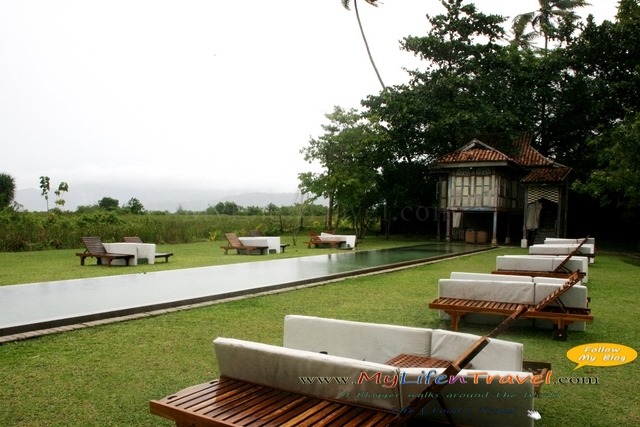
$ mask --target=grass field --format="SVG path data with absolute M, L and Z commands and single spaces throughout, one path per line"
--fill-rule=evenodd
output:
M 0 345 L 0 426 L 171 426 L 170 422 L 149 414 L 148 401 L 165 396 L 184 387 L 216 378 L 218 374 L 211 341 L 218 336 L 223 336 L 281 345 L 283 317 L 287 314 L 301 314 L 353 320 L 435 328 L 448 328 L 427 305 L 437 295 L 437 280 L 453 271 L 489 272 L 495 264 L 495 255 L 524 252 L 518 248 L 499 248 L 491 251 L 383 274 L 345 279 L 337 282 L 289 292 L 251 298 L 144 319 L 107 325 Z M 526 360 L 549 361 L 553 368 L 553 379 L 564 377 L 597 379 L 598 384 L 549 384 L 542 389 L 549 396 L 536 399 L 535 406 L 542 416 L 535 426 L 599 426 L 640 425 L 638 386 L 640 379 L 638 361 L 614 367 L 585 367 L 574 371 L 575 364 L 566 358 L 566 351 L 580 344 L 605 342 L 619 343 L 638 349 L 640 316 L 639 303 L 640 267 L 626 256 L 614 253 L 599 253 L 596 263 L 590 268 L 589 292 L 595 321 L 587 326 L 587 332 L 571 332 L 567 342 L 552 341 L 550 331 L 521 328 L 509 329 L 499 338 L 524 343 Z M 94 274 L 121 274 L 130 268 L 80 266 L 74 251 L 52 251 L 56 254 L 35 253 L 41 260 L 13 256 L 30 254 L 0 254 L 0 284 L 24 283 Z M 192 257 L 203 256 L 210 266 L 217 262 L 249 262 L 261 257 L 222 256 L 217 244 L 210 243 L 158 248 L 177 252 L 168 265 L 140 266 L 136 269 L 186 268 L 197 262 Z M 488 333 L 491 327 L 462 324 L 461 331 L 479 334 Z M 288 249 L 284 256 L 297 256 L 321 252 L 298 247 Z M 403 242 L 372 239 L 367 245 L 399 245 Z M 6 268 L 8 261 L 16 261 L 21 272 Z M 53 268 L 51 263 L 65 266 Z

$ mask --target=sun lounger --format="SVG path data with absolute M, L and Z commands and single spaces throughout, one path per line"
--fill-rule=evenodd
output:
M 103 245 L 99 237 L 83 237 L 82 240 L 86 248 L 84 252 L 75 254 L 80 257 L 80 264 L 85 266 L 85 259 L 88 257 L 93 257 L 97 259 L 97 264 L 101 265 L 103 260 L 107 260 L 108 266 L 112 265 L 113 260 L 120 259 L 125 260 L 127 267 L 130 261 L 134 259 L 135 255 L 129 254 L 109 253 Z
M 343 237 L 334 236 L 336 237 L 323 237 L 319 235 L 313 231 L 309 231 L 310 241 L 304 243 L 310 248 L 313 246 L 317 247 L 326 246 L 333 248 L 338 248 L 341 244 L 346 243 L 346 239 Z
M 536 303 L 532 301 L 528 303 L 517 301 L 518 295 L 525 299 L 534 294 L 534 283 L 531 287 L 516 285 L 520 282 L 499 281 L 483 285 L 492 289 L 487 289 L 487 299 L 482 299 L 471 297 L 460 297 L 440 296 L 429 304 L 429 308 L 442 310 L 451 317 L 451 329 L 457 331 L 461 316 L 471 313 L 490 314 L 510 316 L 522 307 L 527 309 L 517 317 L 525 319 L 546 319 L 555 325 L 554 340 L 566 340 L 566 332 L 567 326 L 575 322 L 593 322 L 593 317 L 590 313 L 590 309 L 585 307 L 568 307 L 560 301 L 559 297 L 566 293 L 571 287 L 580 282 L 580 274 L 576 271 L 561 286 Z M 511 301 L 499 301 L 497 294 L 509 293 L 515 296 Z M 478 289 L 478 296 L 482 293 L 480 282 L 474 289 Z M 467 295 L 470 291 L 468 286 L 463 290 Z
M 237 235 L 234 233 L 225 233 L 225 236 L 229 244 L 225 246 L 220 246 L 221 249 L 224 249 L 224 253 L 227 254 L 229 250 L 235 249 L 237 252 L 237 254 L 251 254 L 256 250 L 260 252 L 260 254 L 264 254 L 268 253 L 269 248 L 268 246 L 264 246 L 244 245 Z

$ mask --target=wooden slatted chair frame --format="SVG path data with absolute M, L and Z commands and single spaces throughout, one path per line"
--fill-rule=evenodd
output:
M 309 231 L 308 233 L 310 237 L 310 241 L 304 243 L 310 248 L 313 246 L 318 247 L 324 246 L 328 246 L 332 248 L 338 248 L 342 243 L 346 243 L 346 239 L 334 240 L 328 240 L 324 239 L 314 231 Z
M 592 322 L 593 318 L 588 308 L 565 307 L 558 298 L 581 280 L 580 272 L 574 272 L 566 281 L 563 286 L 550 294 L 537 305 L 525 305 L 529 309 L 520 315 L 524 318 L 534 318 L 550 320 L 555 326 L 553 336 L 554 340 L 567 340 L 566 329 L 569 324 L 578 321 Z M 428 308 L 442 310 L 451 316 L 451 329 L 457 332 L 460 318 L 466 314 L 473 313 L 493 314 L 511 316 L 522 304 L 516 303 L 476 300 L 457 298 L 440 297 L 429 304 Z M 558 306 L 549 306 L 553 302 L 559 302 Z
M 248 245 L 244 245 L 238 236 L 234 233 L 225 233 L 225 236 L 228 241 L 228 245 L 219 247 L 224 250 L 224 255 L 228 254 L 228 251 L 234 249 L 236 250 L 238 254 L 246 253 L 247 254 L 251 254 L 255 251 L 259 251 L 261 255 L 268 253 L 269 248 L 268 246 Z
M 103 260 L 108 260 L 108 266 L 112 265 L 113 260 L 120 259 L 125 260 L 127 267 L 129 263 L 136 256 L 129 254 L 108 253 L 99 237 L 82 237 L 82 241 L 86 248 L 84 252 L 75 254 L 80 257 L 80 263 L 83 267 L 85 264 L 85 259 L 88 257 L 93 257 L 97 259 L 97 264 L 101 265 Z

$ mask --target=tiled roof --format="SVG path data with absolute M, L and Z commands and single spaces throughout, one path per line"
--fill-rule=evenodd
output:
M 517 163 L 525 167 L 553 165 L 554 162 L 541 154 L 531 146 L 531 134 L 528 133 L 523 134 L 514 141 L 514 146 L 515 150 L 514 159 Z
M 459 149 L 443 156 L 436 160 L 436 164 L 458 163 L 465 162 L 506 162 L 510 161 L 526 168 L 538 166 L 551 166 L 555 164 L 554 161 L 544 156 L 531 146 L 531 134 L 525 132 L 514 141 L 509 155 L 508 155 L 476 139 Z
M 513 161 L 511 158 L 497 150 L 475 139 L 472 142 L 461 148 L 453 152 L 440 157 L 436 162 L 438 164 L 449 163 L 472 162 L 498 162 Z
M 526 183 L 559 183 L 565 180 L 568 175 L 571 171 L 571 168 L 564 166 L 555 167 L 541 167 L 533 169 L 532 171 L 521 180 L 521 182 Z
M 522 180 L 523 183 L 559 183 L 565 180 L 572 169 L 555 162 L 544 156 L 531 146 L 531 134 L 526 133 L 519 136 L 513 143 L 508 155 L 479 140 L 475 139 L 461 148 L 443 156 L 436 160 L 436 165 L 441 166 L 461 163 L 484 162 L 495 162 L 516 164 L 530 171 Z

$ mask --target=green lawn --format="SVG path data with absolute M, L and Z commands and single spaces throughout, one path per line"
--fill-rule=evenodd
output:
M 453 271 L 489 272 L 495 265 L 495 255 L 525 252 L 517 247 L 500 249 L 393 272 L 347 279 L 332 283 L 289 292 L 246 299 L 122 323 L 117 323 L 0 345 L 0 426 L 171 426 L 170 422 L 149 414 L 148 400 L 165 396 L 184 387 L 216 378 L 218 374 L 211 342 L 217 335 L 280 345 L 282 338 L 282 321 L 286 313 L 435 328 L 448 328 L 426 304 L 437 295 L 437 280 Z M 584 367 L 574 372 L 575 365 L 565 357 L 568 349 L 581 344 L 601 342 L 619 343 L 638 349 L 640 320 L 638 284 L 640 280 L 640 267 L 627 261 L 627 257 L 613 253 L 600 253 L 590 271 L 589 291 L 595 321 L 587 326 L 587 332 L 571 332 L 567 342 L 552 341 L 550 331 L 526 329 L 509 329 L 500 338 L 524 343 L 526 359 L 552 362 L 554 379 L 561 377 L 597 377 L 598 385 L 572 384 L 549 384 L 542 388 L 550 397 L 537 398 L 535 405 L 543 417 L 535 426 L 599 426 L 640 425 L 638 387 L 640 380 L 638 361 L 615 367 Z M 231 255 L 222 257 L 217 244 L 209 243 L 194 251 L 194 256 L 206 249 L 206 259 L 240 262 L 261 258 Z M 95 271 L 99 274 L 130 270 L 123 267 L 73 267 L 78 261 L 71 251 L 59 261 L 76 272 Z M 161 247 L 177 253 L 167 266 L 140 266 L 135 268 L 186 268 L 187 247 Z M 462 323 L 461 331 L 480 334 L 488 333 L 491 328 Z M 12 277 L 37 277 L 44 281 L 47 271 L 26 271 Z M 5 276 L 5 267 L 1 267 L 3 284 L 12 283 Z M 34 267 L 34 263 L 21 259 L 23 268 Z M 299 254 L 321 253 L 302 247 Z M 7 266 L 4 252 L 0 257 L 0 266 Z M 66 278 L 61 270 L 50 277 Z M 295 248 L 287 248 L 290 257 L 296 254 Z M 60 254 L 40 254 L 53 259 Z

